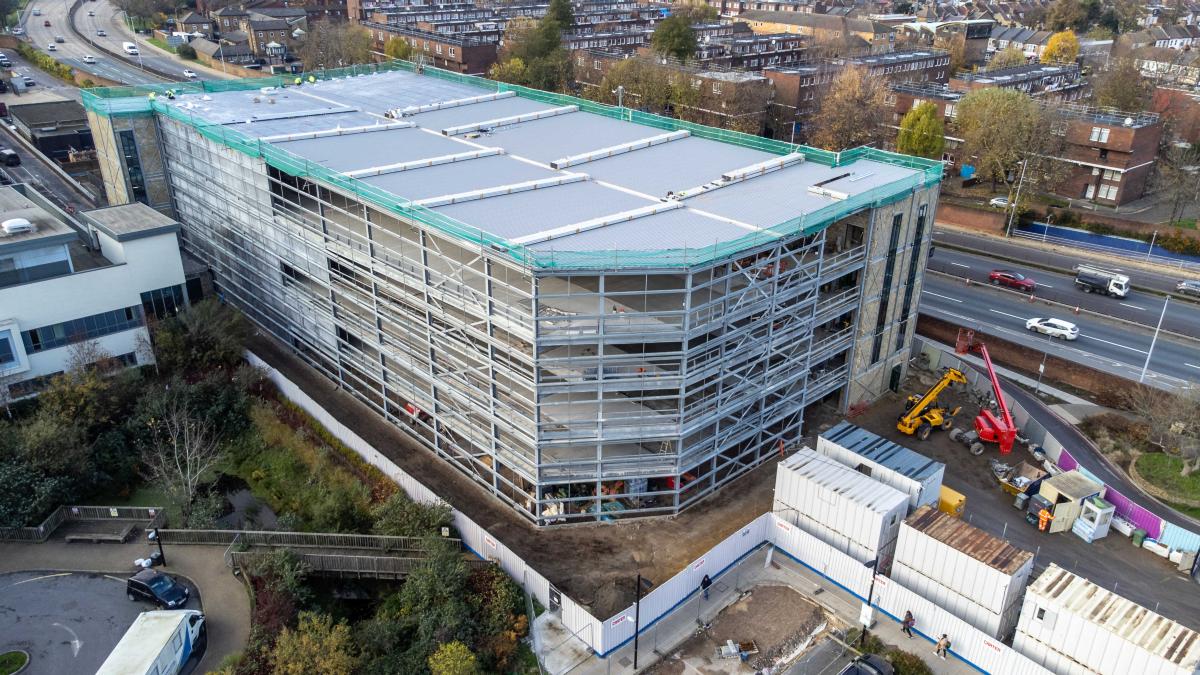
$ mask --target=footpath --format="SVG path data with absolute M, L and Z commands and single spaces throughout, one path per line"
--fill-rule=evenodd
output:
M 224 563 L 224 548 L 216 546 L 165 546 L 166 558 L 169 564 L 158 569 L 190 579 L 199 590 L 201 604 L 208 621 L 208 646 L 196 672 L 205 673 L 214 670 L 226 655 L 243 650 L 249 637 L 251 612 L 250 599 L 246 588 Z M 44 543 L 0 543 L 0 573 L 24 571 L 67 571 L 133 574 L 133 560 L 146 556 L 150 549 L 143 538 L 124 544 L 106 544 L 68 543 L 52 538 Z
M 678 647 L 696 634 L 700 626 L 709 623 L 747 591 L 761 585 L 781 585 L 790 587 L 824 609 L 826 615 L 844 626 L 857 626 L 862 600 L 768 545 L 756 550 L 713 580 L 709 599 L 705 600 L 698 591 L 653 625 L 643 628 L 639 641 L 638 670 L 633 669 L 633 641 L 628 642 L 604 658 L 591 654 L 581 641 L 569 635 L 553 614 L 546 612 L 534 622 L 535 646 L 547 672 L 553 675 L 625 675 L 646 671 L 661 661 L 672 666 L 664 672 L 696 673 L 709 671 L 675 659 Z M 932 646 L 937 637 L 920 634 L 920 617 L 917 617 L 916 637 L 910 640 L 902 633 L 898 621 L 876 609 L 875 623 L 870 632 L 884 642 L 920 656 L 937 675 L 966 675 L 979 672 L 953 655 L 944 660 L 934 655 Z M 853 655 L 840 647 L 826 651 L 814 642 L 813 652 L 831 651 L 828 658 L 818 659 L 801 656 L 796 663 L 774 670 L 776 674 L 836 673 Z

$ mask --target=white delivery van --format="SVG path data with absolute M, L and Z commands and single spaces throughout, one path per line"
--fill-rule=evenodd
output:
M 123 42 L 122 47 L 124 52 L 129 55 L 138 55 L 139 51 L 137 47 L 134 43 L 130 42 Z
M 196 610 L 167 610 L 163 611 L 150 611 L 140 614 L 98 670 L 96 675 L 176 675 L 198 647 L 202 647 L 206 638 L 204 614 Z

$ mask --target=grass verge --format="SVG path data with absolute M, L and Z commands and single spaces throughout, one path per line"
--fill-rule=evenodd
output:
M 10 651 L 0 654 L 0 675 L 10 675 L 16 672 L 25 666 L 29 659 L 28 655 L 23 652 L 15 651 Z

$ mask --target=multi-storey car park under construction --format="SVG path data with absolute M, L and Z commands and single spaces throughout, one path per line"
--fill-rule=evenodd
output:
M 186 248 L 208 263 L 222 295 L 316 367 L 538 524 L 677 513 L 798 439 L 808 407 L 827 403 L 842 409 L 877 397 L 904 376 L 941 172 L 940 164 L 865 148 L 836 154 L 393 61 L 307 77 L 303 83 L 274 79 L 85 91 L 110 201 L 144 201 L 181 221 Z

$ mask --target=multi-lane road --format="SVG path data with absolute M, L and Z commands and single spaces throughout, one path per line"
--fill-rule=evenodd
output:
M 1063 358 L 1137 381 L 1147 357 L 1152 339 L 1152 329 L 1114 322 L 1101 317 L 1074 314 L 1070 311 L 1029 300 L 1026 296 L 978 284 L 966 285 L 963 281 L 935 273 L 925 278 L 920 306 L 922 313 L 970 328 L 979 329 Z M 1160 335 L 1153 350 L 1146 381 L 1168 387 L 1184 387 L 1200 380 L 1200 343 Z M 1077 340 L 1070 342 L 1054 339 L 1026 330 L 1025 321 L 1035 317 L 1049 317 L 1065 319 L 1079 326 L 1080 334 Z

